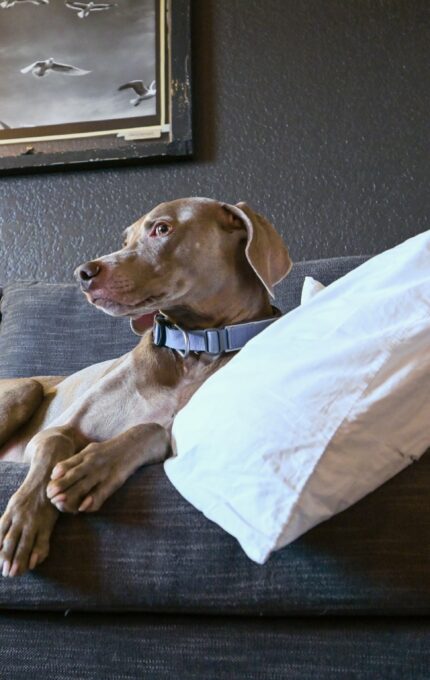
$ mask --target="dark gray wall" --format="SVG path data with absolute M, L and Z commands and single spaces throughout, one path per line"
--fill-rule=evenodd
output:
M 375 253 L 430 227 L 427 216 L 429 165 L 429 110 L 430 2 L 426 0 L 194 0 L 194 24 L 196 155 L 193 161 L 164 165 L 4 178 L 0 180 L 0 282 L 18 278 L 68 280 L 78 262 L 118 247 L 120 230 L 159 201 L 189 195 L 204 195 L 232 202 L 245 200 L 268 216 L 285 235 L 295 260 L 350 254 Z

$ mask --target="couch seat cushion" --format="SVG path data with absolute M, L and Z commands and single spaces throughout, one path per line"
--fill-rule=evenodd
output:
M 349 509 L 317 527 L 277 553 L 263 566 L 255 564 L 245 555 L 236 540 L 202 515 L 183 499 L 169 483 L 161 466 L 150 466 L 139 471 L 94 515 L 60 517 L 53 536 L 51 554 L 43 565 L 31 573 L 16 579 L 0 578 L 0 607 L 7 608 L 67 610 L 103 610 L 225 614 L 279 615 L 364 614 L 430 614 L 430 570 L 428 492 L 430 484 L 430 455 L 426 453 L 421 460 Z M 25 475 L 27 466 L 0 462 L 0 511 Z

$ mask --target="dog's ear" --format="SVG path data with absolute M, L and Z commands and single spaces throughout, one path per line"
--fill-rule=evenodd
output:
M 281 237 L 272 225 L 264 217 L 253 211 L 245 202 L 241 202 L 236 205 L 223 204 L 223 208 L 232 216 L 231 227 L 235 225 L 245 227 L 247 235 L 247 242 L 245 252 L 248 262 L 271 296 L 274 297 L 273 287 L 288 275 L 292 265 L 288 250 Z

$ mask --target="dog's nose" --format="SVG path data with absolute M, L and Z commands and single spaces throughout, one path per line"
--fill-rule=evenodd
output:
M 101 266 L 96 261 L 92 261 L 84 264 L 78 267 L 75 272 L 75 276 L 80 283 L 85 286 L 89 281 L 97 276 L 101 270 Z

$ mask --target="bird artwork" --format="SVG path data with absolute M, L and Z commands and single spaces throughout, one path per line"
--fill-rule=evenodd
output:
M 38 61 L 20 70 L 21 73 L 26 74 L 31 73 L 36 77 L 42 77 L 53 72 L 59 73 L 70 76 L 82 76 L 91 73 L 91 71 L 78 68 L 70 65 L 57 62 L 52 58 L 49 59 Z
M 35 5 L 48 5 L 50 0 L 1 0 L 0 3 L 0 7 L 3 8 L 9 8 L 14 6 L 15 5 L 27 4 L 29 3 Z
M 141 80 L 134 80 L 122 85 L 117 89 L 120 91 L 128 89 L 133 89 L 138 96 L 130 100 L 130 103 L 135 106 L 137 106 L 144 100 L 154 97 L 156 94 L 156 83 L 154 79 L 147 88 Z
M 76 2 L 67 2 L 65 3 L 68 8 L 77 11 L 77 16 L 82 19 L 89 17 L 92 12 L 107 11 L 117 4 L 109 2 L 103 3 L 99 3 L 91 1 L 89 2 Z

